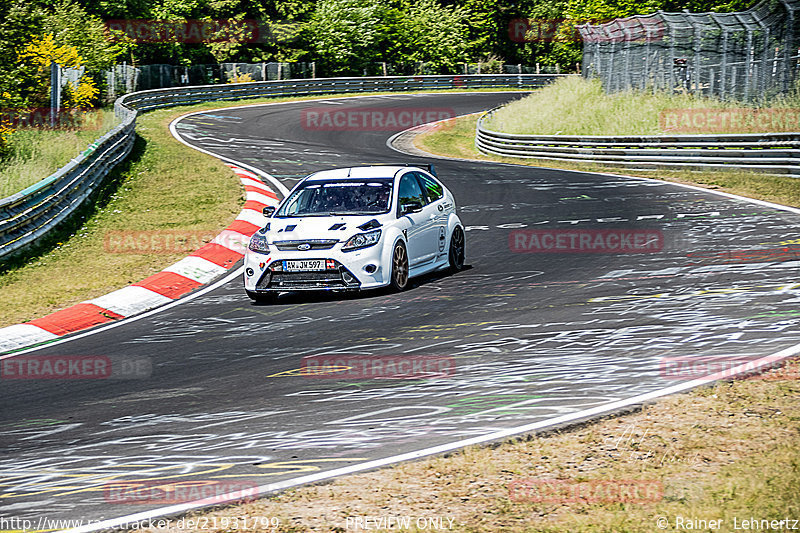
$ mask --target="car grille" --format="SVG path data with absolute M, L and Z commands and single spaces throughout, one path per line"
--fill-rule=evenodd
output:
M 337 268 L 321 271 L 286 272 L 282 271 L 267 270 L 256 285 L 256 290 L 267 290 L 278 291 L 340 289 L 360 289 L 360 282 L 346 269 L 338 263 Z
M 291 289 L 336 288 L 345 288 L 346 286 L 342 278 L 341 272 L 337 270 L 335 271 L 307 272 L 283 272 L 273 273 L 270 288 L 276 289 L 280 288 Z
M 279 251 L 288 251 L 297 250 L 299 245 L 306 244 L 310 246 L 309 250 L 326 250 L 331 248 L 339 241 L 334 239 L 317 239 L 313 240 L 302 240 L 280 241 L 273 242 Z

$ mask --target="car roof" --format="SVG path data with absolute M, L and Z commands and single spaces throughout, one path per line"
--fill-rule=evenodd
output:
M 350 179 L 393 178 L 399 171 L 413 168 L 415 170 L 424 170 L 420 168 L 401 165 L 376 165 L 374 166 L 369 166 L 349 167 L 319 171 L 308 176 L 306 179 L 310 181 L 336 179 L 334 180 Z

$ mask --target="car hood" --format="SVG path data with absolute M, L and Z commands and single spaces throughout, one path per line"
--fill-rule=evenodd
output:
M 269 219 L 270 229 L 267 233 L 268 242 L 309 239 L 333 239 L 341 241 L 349 238 L 354 234 L 379 228 L 362 229 L 358 227 L 365 224 L 374 219 L 382 224 L 380 216 L 373 215 L 309 217 L 295 218 L 273 218 Z

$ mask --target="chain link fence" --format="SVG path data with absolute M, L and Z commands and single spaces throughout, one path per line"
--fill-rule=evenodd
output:
M 800 0 L 764 0 L 747 11 L 732 13 L 667 13 L 662 11 L 649 15 L 618 19 L 604 24 L 577 26 L 584 42 L 582 71 L 585 77 L 599 77 L 608 93 L 632 89 L 647 89 L 689 93 L 745 101 L 762 101 L 794 89 L 800 64 L 800 45 L 797 15 Z
M 107 89 L 107 100 L 112 101 L 121 95 L 137 91 L 184 86 L 242 82 L 267 81 L 285 79 L 314 77 L 314 67 L 312 63 L 229 63 L 182 66 L 163 64 L 144 65 L 136 67 L 125 64 L 117 65 L 104 72 Z

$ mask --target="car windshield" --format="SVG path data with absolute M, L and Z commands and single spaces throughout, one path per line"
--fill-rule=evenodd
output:
M 347 215 L 377 214 L 389 212 L 392 194 L 393 178 L 381 178 L 379 179 L 355 180 L 307 181 L 301 184 L 282 204 L 276 215 L 280 217 Z

